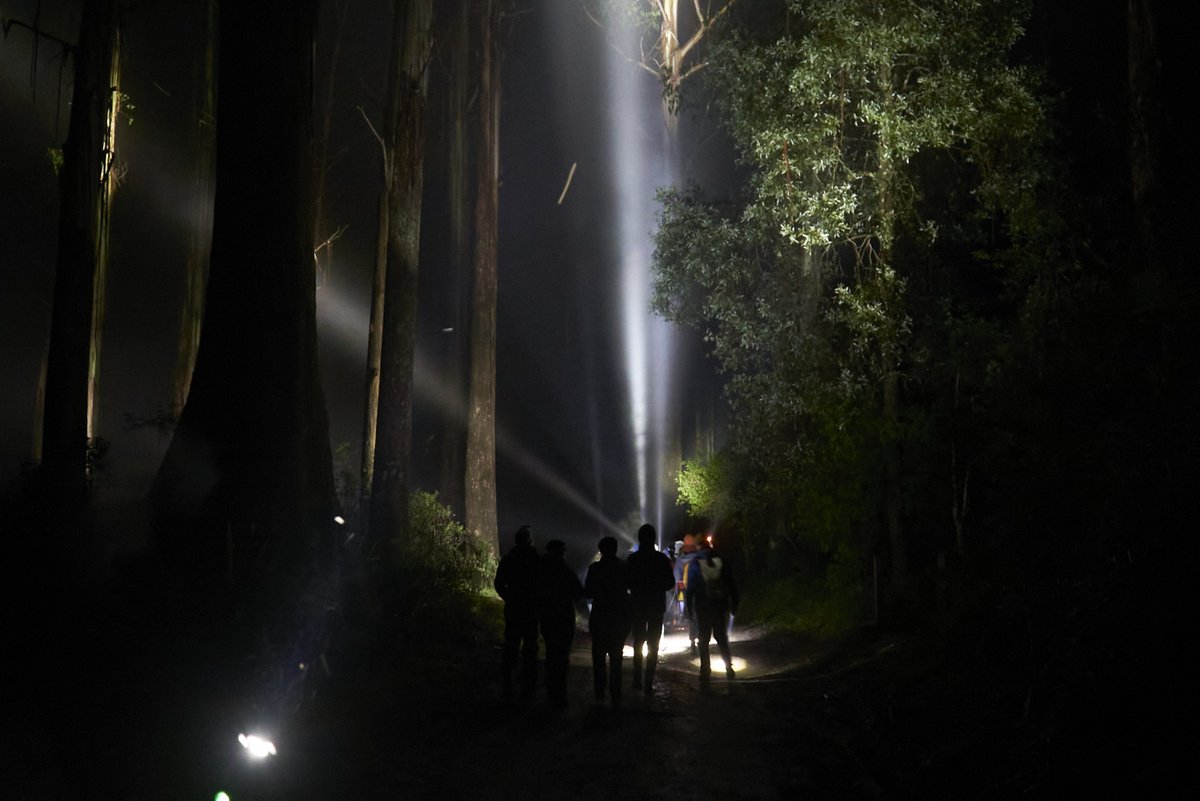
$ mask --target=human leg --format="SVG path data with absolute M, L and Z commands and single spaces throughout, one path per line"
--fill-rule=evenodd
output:
M 606 675 L 606 662 L 607 652 L 605 644 L 593 632 L 593 637 L 591 647 L 594 690 L 594 696 L 597 701 L 601 701 L 605 698 Z
M 707 680 L 711 673 L 710 644 L 713 632 L 712 620 L 708 616 L 700 615 L 697 621 L 697 629 L 698 647 L 700 659 L 700 676 L 702 680 Z
M 728 635 L 728 615 L 723 614 L 717 616 L 713 626 L 713 635 L 717 642 L 718 647 L 725 664 L 727 678 L 732 679 L 736 676 L 732 663 L 731 650 Z
M 505 621 L 501 671 L 502 690 L 505 697 L 511 696 L 513 691 L 513 675 L 516 669 L 517 660 L 520 644 L 519 632 L 515 620 L 506 614 Z
M 646 638 L 647 652 L 645 666 L 644 688 L 647 694 L 651 693 L 658 660 L 658 654 L 663 628 L 661 616 L 656 620 L 651 622 L 647 629 Z M 640 651 L 635 650 L 635 658 Z
M 647 638 L 647 630 L 646 619 L 640 615 L 636 615 L 633 620 L 632 631 L 633 654 L 632 659 L 632 669 L 633 675 L 632 686 L 639 689 L 642 685 L 643 661 L 642 650 Z
M 624 637 L 619 642 L 613 641 L 609 647 L 609 691 L 611 700 L 614 704 L 620 702 L 622 693 L 622 669 Z

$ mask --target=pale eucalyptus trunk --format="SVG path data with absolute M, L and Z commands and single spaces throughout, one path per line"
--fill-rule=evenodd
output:
M 465 527 L 495 553 L 499 553 L 495 457 L 496 329 L 499 157 L 499 107 L 498 50 L 495 38 L 499 6 L 497 0 L 475 0 L 479 31 L 480 56 L 478 185 L 475 212 L 475 240 L 467 435 L 465 493 Z
M 402 538 L 407 534 L 412 442 L 413 387 L 421 211 L 423 183 L 425 94 L 432 35 L 432 0 L 398 1 L 393 4 L 394 22 L 384 139 L 388 153 L 387 238 L 387 264 L 385 281 L 378 420 L 370 511 L 370 536 L 375 540 Z
M 468 0 L 460 0 L 452 26 L 450 55 L 452 70 L 447 110 L 447 125 L 449 133 L 449 150 L 447 158 L 447 178 L 450 236 L 451 331 L 446 338 L 444 375 L 456 403 L 443 414 L 440 465 L 441 500 L 462 517 L 464 505 L 465 408 L 467 391 L 466 336 L 468 321 L 467 288 L 470 282 L 471 257 L 470 240 L 469 137 L 467 127 L 470 99 L 470 16 Z

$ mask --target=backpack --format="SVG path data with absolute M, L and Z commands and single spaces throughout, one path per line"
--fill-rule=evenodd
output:
M 723 560 L 719 555 L 696 559 L 696 564 L 699 568 L 704 583 L 705 595 L 711 601 L 717 601 L 724 600 L 728 594 L 728 589 L 722 575 L 723 567 Z

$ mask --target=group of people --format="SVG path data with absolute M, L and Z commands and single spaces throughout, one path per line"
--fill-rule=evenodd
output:
M 576 609 L 585 597 L 591 601 L 588 617 L 595 700 L 621 702 L 623 648 L 631 636 L 633 645 L 632 688 L 652 696 L 667 603 L 681 593 L 685 613 L 693 625 L 692 642 L 700 657 L 700 679 L 707 682 L 711 674 L 709 642 L 715 638 L 725 663 L 727 678 L 734 679 L 727 625 L 740 600 L 731 567 L 707 541 L 702 547 L 685 548 L 676 561 L 657 549 L 657 531 L 648 522 L 638 529 L 638 547 L 624 559 L 617 556 L 618 541 L 606 535 L 598 542 L 599 558 L 588 566 L 583 582 L 565 561 L 565 543 L 551 539 L 539 556 L 528 525 L 516 531 L 513 548 L 500 560 L 493 585 L 504 602 L 504 640 L 502 660 L 502 691 L 507 698 L 514 695 L 519 664 L 519 689 L 522 699 L 531 699 L 535 692 L 539 632 L 545 647 L 545 687 L 550 704 L 565 707 L 567 668 L 575 633 Z

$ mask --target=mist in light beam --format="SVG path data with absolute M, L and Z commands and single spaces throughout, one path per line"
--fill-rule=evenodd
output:
M 498 421 L 495 432 L 497 453 L 502 454 L 549 490 L 572 505 L 607 531 L 629 544 L 633 544 L 633 537 L 605 515 L 584 493 L 564 479 L 559 472 L 553 469 L 513 437 Z M 465 401 L 424 357 L 419 350 L 416 355 L 415 376 L 415 387 L 418 397 L 436 405 L 462 424 L 466 424 L 467 412 Z
M 623 346 L 631 429 L 636 462 L 637 495 L 642 519 L 653 520 L 661 532 L 666 508 L 663 481 L 673 406 L 673 332 L 668 323 L 650 312 L 652 235 L 659 207 L 654 197 L 657 187 L 678 183 L 669 152 L 659 84 L 642 79 L 641 72 L 614 47 L 607 50 L 607 74 L 611 152 L 610 156 L 616 208 Z M 637 52 L 638 42 L 635 29 L 614 27 L 615 37 L 625 52 Z

